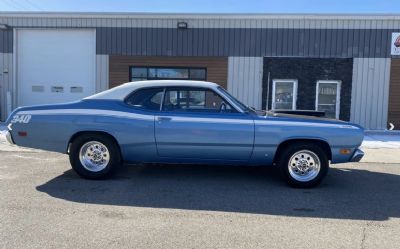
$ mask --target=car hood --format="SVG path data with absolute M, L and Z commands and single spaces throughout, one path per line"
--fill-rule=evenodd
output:
M 274 114 L 269 114 L 275 117 L 286 118 L 294 119 L 298 120 L 298 119 L 314 121 L 320 121 L 338 123 L 342 124 L 344 123 L 348 123 L 345 121 L 322 117 L 311 116 L 305 115 L 292 114 L 278 113 L 272 113 Z
M 326 124 L 348 125 L 354 126 L 363 129 L 360 125 L 340 120 L 321 117 L 310 116 L 302 115 L 288 114 L 280 113 L 264 112 L 263 114 L 259 113 L 257 114 L 260 119 L 265 119 L 266 117 L 270 117 L 290 122 L 291 121 L 296 122 L 300 121 L 301 122 L 308 122 Z

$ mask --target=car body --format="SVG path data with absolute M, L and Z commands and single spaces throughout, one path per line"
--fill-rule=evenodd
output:
M 217 84 L 209 82 L 171 80 L 173 81 L 153 81 L 131 82 L 72 103 L 25 107 L 18 108 L 10 116 L 7 121 L 9 129 L 8 136 L 9 141 L 20 146 L 70 154 L 72 145 L 77 137 L 86 134 L 104 135 L 113 140 L 119 152 L 121 161 L 131 163 L 177 163 L 243 165 L 272 165 L 278 161 L 281 150 L 292 144 L 312 143 L 323 149 L 327 159 L 332 163 L 342 163 L 360 160 L 364 153 L 358 149 L 363 139 L 363 129 L 359 125 L 337 120 L 303 116 L 280 114 L 252 110 L 241 103 Z

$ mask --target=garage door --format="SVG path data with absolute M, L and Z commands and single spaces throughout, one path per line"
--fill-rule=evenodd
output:
M 16 45 L 17 61 L 17 73 L 18 105 L 21 106 L 43 104 L 48 104 L 73 101 L 89 95 L 93 94 L 95 90 L 95 30 L 26 30 L 17 30 L 17 41 Z

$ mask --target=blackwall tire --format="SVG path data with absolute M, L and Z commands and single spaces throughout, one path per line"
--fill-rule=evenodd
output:
M 105 179 L 110 177 L 117 169 L 121 163 L 121 158 L 119 148 L 114 139 L 106 135 L 94 133 L 87 133 L 79 136 L 71 143 L 69 157 L 70 163 L 74 171 L 80 176 L 87 179 Z
M 281 154 L 278 164 L 283 177 L 290 186 L 298 188 L 309 188 L 314 187 L 321 183 L 328 171 L 329 167 L 329 160 L 325 151 L 321 147 L 316 144 L 310 143 L 295 143 L 286 147 Z

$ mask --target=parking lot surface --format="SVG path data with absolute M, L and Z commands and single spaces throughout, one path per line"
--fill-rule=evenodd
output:
M 400 248 L 400 164 L 369 163 L 347 164 L 333 166 L 324 182 L 315 189 L 293 189 L 286 186 L 280 179 L 276 170 L 271 168 L 204 166 L 148 165 L 123 166 L 113 179 L 104 181 L 90 181 L 79 178 L 70 168 L 67 156 L 58 154 L 28 150 L 16 151 L 2 149 L 0 155 L 0 248 Z

